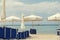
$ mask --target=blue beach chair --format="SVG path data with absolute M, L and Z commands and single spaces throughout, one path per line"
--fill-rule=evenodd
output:
M 24 32 L 26 33 L 26 38 L 30 37 L 29 36 L 29 31 Z
M 10 39 L 10 34 L 11 28 L 3 27 L 4 31 L 4 39 Z
M 57 29 L 57 35 L 60 36 L 60 29 Z
M 17 37 L 19 39 L 26 39 L 26 35 L 24 31 L 22 32 L 18 32 Z
M 15 29 L 11 28 L 11 39 L 16 39 L 17 37 L 17 29 Z
M 4 31 L 2 27 L 0 27 L 0 39 L 3 38 L 4 38 Z
M 36 29 L 30 29 L 30 34 L 36 34 Z

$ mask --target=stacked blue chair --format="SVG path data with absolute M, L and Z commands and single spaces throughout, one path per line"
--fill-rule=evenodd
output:
M 4 36 L 4 31 L 2 27 L 0 27 L 0 38 L 3 38 Z
M 11 39 L 16 39 L 17 37 L 17 29 L 15 29 L 11 28 Z
M 29 31 L 24 31 L 22 32 L 18 32 L 17 37 L 19 39 L 25 39 L 29 37 Z
M 21 39 L 25 39 L 26 37 L 25 36 L 25 32 L 21 32 Z
M 18 32 L 18 35 L 17 32 L 18 30 L 13 28 L 3 27 L 4 28 L 0 27 L 0 38 L 5 39 L 9 39 L 7 40 L 12 39 L 25 39 L 29 37 L 29 31 Z
M 25 30 L 25 36 L 27 39 L 27 32 Z
M 26 38 L 30 37 L 29 36 L 29 31 L 26 31 Z
M 20 32 L 18 32 L 17 35 L 17 39 L 21 39 L 20 34 Z
M 36 34 L 36 29 L 30 29 L 30 34 Z
M 10 36 L 11 30 L 11 28 L 4 27 L 3 30 L 4 28 L 4 39 L 10 39 L 11 35 Z
M 18 32 L 18 33 L 17 37 L 18 35 L 18 39 L 25 39 L 26 37 L 25 36 L 25 32 Z
M 60 36 L 60 29 L 57 29 L 57 35 Z

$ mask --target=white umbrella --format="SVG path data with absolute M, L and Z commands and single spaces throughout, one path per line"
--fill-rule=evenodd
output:
M 25 30 L 24 19 L 24 15 L 22 13 L 21 20 L 21 28 L 23 32 Z
M 48 20 L 53 21 L 60 21 L 60 13 L 58 13 L 52 16 L 48 17 Z
M 4 22 L 5 22 L 6 15 L 5 10 L 5 0 L 2 0 L 2 8 L 1 17 L 1 21 L 3 24 L 3 26 L 5 26 Z
M 9 22 L 14 21 L 20 21 L 20 18 L 19 18 L 15 16 L 9 16 L 11 17 L 7 17 L 6 20 L 7 21 L 11 21 Z
M 60 18 L 60 13 L 58 13 L 49 17 L 48 18 L 49 21 L 58 21 L 59 24 Z
M 12 26 L 9 27 L 14 28 L 16 29 L 13 24 L 14 24 L 15 20 L 16 22 L 21 20 L 19 19 L 21 18 L 19 18 L 15 16 L 11 16 L 6 18 L 6 22 L 12 22 Z M 11 34 L 10 35 L 11 37 Z
M 5 8 L 5 0 L 2 0 L 2 7 L 1 18 L 2 22 L 6 17 Z
M 29 15 L 31 16 L 26 16 L 24 17 L 24 21 L 41 21 L 42 19 L 42 17 L 33 15 Z
M 0 18 L 0 23 L 1 21 L 1 16 Z
M 11 16 L 6 18 L 6 22 L 12 22 L 12 26 L 13 26 L 13 22 L 16 21 L 20 21 L 20 18 L 19 18 L 15 16 Z
M 41 21 L 42 19 L 42 17 L 34 15 L 29 15 L 31 16 L 26 16 L 24 17 L 24 21 L 32 21 L 32 27 L 33 25 L 33 21 Z

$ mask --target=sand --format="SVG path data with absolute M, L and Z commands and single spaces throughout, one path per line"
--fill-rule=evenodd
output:
M 39 34 L 31 35 L 30 33 L 30 37 L 25 39 L 18 39 L 21 40 L 60 40 L 60 37 L 56 35 L 52 34 Z M 17 39 L 9 39 L 12 40 L 19 40 Z M 2 39 L 0 39 L 0 40 L 4 40 Z
M 30 37 L 25 40 L 60 40 L 59 37 L 59 36 L 52 34 L 37 34 L 35 35 L 30 35 Z

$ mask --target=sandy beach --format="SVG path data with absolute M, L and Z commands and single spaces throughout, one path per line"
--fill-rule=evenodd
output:
M 59 36 L 52 34 L 37 34 L 35 35 L 30 35 L 30 37 L 25 40 L 60 40 L 59 37 Z
M 12 40 L 60 40 L 60 37 L 56 35 L 52 34 L 38 34 L 34 35 L 36 34 L 32 35 L 30 33 L 30 37 L 25 39 L 9 39 Z M 0 40 L 4 40 L 2 39 L 0 39 Z M 8 40 L 7 38 L 6 40 Z

